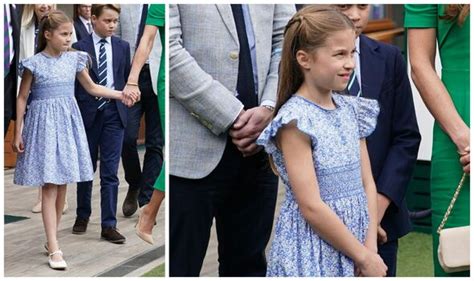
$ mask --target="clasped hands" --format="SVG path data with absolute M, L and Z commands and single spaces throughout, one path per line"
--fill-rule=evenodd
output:
M 140 100 L 141 93 L 138 86 L 137 85 L 133 85 L 127 84 L 124 88 L 122 92 L 123 94 L 121 100 L 121 102 L 125 104 L 128 107 L 134 106 L 133 105 Z
M 271 120 L 273 115 L 272 111 L 265 107 L 259 106 L 246 110 L 242 110 L 230 129 L 229 134 L 231 137 L 233 142 L 245 158 L 253 155 L 260 151 L 262 147 L 257 145 L 255 141 L 263 130 Z

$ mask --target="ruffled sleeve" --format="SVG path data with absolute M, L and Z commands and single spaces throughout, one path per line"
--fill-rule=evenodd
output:
M 361 98 L 356 98 L 356 99 L 354 104 L 358 122 L 359 130 L 359 137 L 364 138 L 368 136 L 375 130 L 380 109 L 379 106 L 378 101 L 373 99 Z
M 288 108 L 284 109 L 282 108 L 278 114 L 262 132 L 256 141 L 257 145 L 263 146 L 265 150 L 268 154 L 272 154 L 278 150 L 275 141 L 275 137 L 277 134 L 279 129 L 285 125 L 294 122 L 298 129 L 313 139 L 314 135 L 312 132 L 316 126 L 309 117 L 304 115 L 297 111 Z
M 76 72 L 80 72 L 89 65 L 90 59 L 88 53 L 80 51 L 77 51 L 77 63 Z
M 29 70 L 34 75 L 36 67 L 35 60 L 35 56 L 33 56 L 22 60 L 19 62 L 18 71 L 18 75 L 22 78 L 25 68 Z

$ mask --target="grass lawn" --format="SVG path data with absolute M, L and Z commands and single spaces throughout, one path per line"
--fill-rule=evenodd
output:
M 412 232 L 399 240 L 399 246 L 397 264 L 397 277 L 434 277 L 433 270 L 432 247 L 432 238 L 430 234 L 416 232 Z
M 148 272 L 141 277 L 165 277 L 165 265 L 164 263 L 162 264 Z

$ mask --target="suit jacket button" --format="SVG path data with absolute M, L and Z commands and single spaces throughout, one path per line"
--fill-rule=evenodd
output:
M 233 51 L 229 53 L 231 54 L 229 55 L 232 60 L 237 60 L 239 57 L 239 53 L 237 51 Z
M 99 97 L 95 97 L 95 100 L 99 100 Z

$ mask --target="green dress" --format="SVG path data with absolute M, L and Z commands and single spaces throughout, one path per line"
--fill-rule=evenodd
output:
M 165 58 L 165 4 L 152 4 L 149 9 L 146 24 L 149 25 L 157 26 L 159 31 L 162 48 L 159 71 L 158 76 L 157 94 L 159 110 L 160 118 L 161 125 L 163 138 L 165 138 L 165 131 L 166 133 L 165 124 Z M 162 168 L 158 177 L 154 185 L 154 188 L 164 192 L 165 188 L 165 180 L 166 176 L 165 167 L 165 161 L 163 161 Z
M 457 110 L 464 122 L 469 126 L 470 120 L 470 42 L 470 16 L 467 17 L 461 28 L 457 23 L 457 18 L 450 21 L 438 18 L 444 14 L 444 5 L 405 5 L 405 28 L 436 28 L 439 52 L 442 66 L 442 81 L 446 87 Z M 433 253 L 435 276 L 469 276 L 469 271 L 450 274 L 445 273 L 438 263 L 437 252 L 439 237 L 436 231 L 442 219 L 462 175 L 462 169 L 456 147 L 449 137 L 441 128 L 439 124 L 435 122 L 433 133 L 433 142 L 431 168 L 431 199 L 432 217 Z M 470 182 L 468 176 L 445 227 L 446 228 L 469 225 L 470 219 L 469 201 L 470 195 Z

